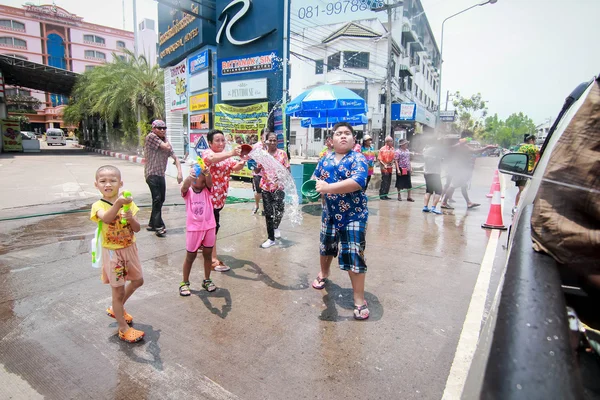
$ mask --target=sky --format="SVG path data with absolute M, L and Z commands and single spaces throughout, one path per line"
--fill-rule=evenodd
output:
M 464 97 L 479 92 L 488 103 L 489 112 L 505 119 L 512 113 L 523 112 L 539 124 L 557 115 L 567 95 L 579 84 L 600 73 L 600 53 L 597 49 L 597 39 L 600 35 L 600 0 L 499 0 L 495 3 L 477 7 L 447 21 L 444 30 L 442 93 L 442 105 L 447 89 L 452 93 L 459 90 Z M 56 5 L 82 17 L 89 22 L 123 29 L 122 0 L 56 0 Z M 442 21 L 447 17 L 477 3 L 477 0 L 421 0 L 439 47 Z M 144 17 L 157 20 L 157 3 L 153 0 L 137 0 L 138 21 Z M 125 29 L 133 30 L 132 0 L 125 0 Z M 315 0 L 292 0 L 292 8 L 318 2 Z M 3 4 L 19 7 L 27 1 L 21 0 L 2 0 Z M 35 4 L 49 4 L 50 0 L 43 1 L 31 0 Z M 333 2 L 328 0 L 317 0 L 322 3 Z

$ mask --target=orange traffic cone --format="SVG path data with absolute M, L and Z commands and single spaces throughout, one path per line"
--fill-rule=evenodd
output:
M 497 169 L 496 169 L 494 174 L 493 181 L 490 188 L 490 192 L 485 196 L 492 199 L 493 195 L 495 188 L 496 182 L 499 186 L 500 182 L 499 177 L 499 173 Z
M 499 183 L 498 183 L 493 195 L 491 204 L 487 220 L 483 225 L 482 223 L 482 228 L 504 230 L 508 229 L 504 226 L 503 221 L 501 203 L 500 187 Z

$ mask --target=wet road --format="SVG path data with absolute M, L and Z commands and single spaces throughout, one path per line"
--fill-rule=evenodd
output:
M 232 269 L 229 273 L 212 273 L 218 290 L 210 294 L 201 289 L 201 262 L 197 260 L 192 273 L 192 296 L 184 299 L 177 294 L 185 252 L 184 207 L 167 207 L 164 216 L 170 234 L 163 240 L 143 230 L 137 238 L 146 281 L 127 304 L 136 328 L 146 331 L 146 340 L 133 345 L 120 342 L 115 335 L 116 323 L 103 312 L 110 303 L 110 291 L 90 264 L 89 243 L 94 227 L 85 212 L 0 222 L 0 398 L 147 399 L 195 398 L 210 399 L 440 399 L 444 390 L 490 233 L 479 228 L 488 213 L 486 194 L 498 159 L 480 159 L 471 190 L 473 200 L 483 203 L 482 208 L 467 211 L 460 200 L 453 215 L 438 216 L 421 213 L 423 189 L 414 192 L 417 203 L 371 201 L 366 253 L 369 270 L 365 285 L 372 318 L 359 323 L 352 318 L 352 293 L 347 275 L 333 267 L 330 285 L 322 291 L 311 289 L 310 283 L 318 271 L 319 206 L 305 205 L 304 225 L 294 227 L 283 221 L 281 244 L 266 250 L 258 248 L 267 235 L 263 218 L 251 215 L 249 204 L 227 205 L 222 215 L 218 252 Z M 138 203 L 147 205 L 149 194 L 140 165 L 71 149 L 32 155 L 0 156 L 4 190 L 0 200 L 0 218 L 86 208 L 98 197 L 93 186 L 93 173 L 99 165 L 110 163 L 121 167 L 126 188 L 132 191 Z M 168 203 L 179 202 L 176 180 L 168 178 Z M 490 291 L 493 291 L 504 252 L 499 244 Z M 139 219 L 145 223 L 150 209 L 142 208 Z

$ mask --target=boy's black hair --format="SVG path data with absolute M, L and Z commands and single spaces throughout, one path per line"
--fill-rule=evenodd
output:
M 119 169 L 116 167 L 112 165 L 103 165 L 97 169 L 97 170 L 95 175 L 97 180 L 98 176 L 98 175 L 101 171 L 106 170 L 110 171 L 115 172 L 121 177 L 121 173 Z
M 347 122 L 339 122 L 333 126 L 332 131 L 333 132 L 334 132 L 340 127 L 347 127 L 351 132 L 354 137 L 355 133 L 354 130 L 351 124 Z
M 224 133 L 220 130 L 212 129 L 214 130 L 209 131 L 209 132 L 207 135 L 207 141 L 210 143 L 212 143 L 213 139 L 216 134 L 220 134 L 224 135 Z

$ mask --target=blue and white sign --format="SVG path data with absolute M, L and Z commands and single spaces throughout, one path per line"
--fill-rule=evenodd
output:
M 417 111 L 417 107 L 416 103 L 393 103 L 391 110 L 391 121 L 415 121 Z
M 209 54 L 209 50 L 207 49 L 196 55 L 188 59 L 188 69 L 190 76 L 204 69 L 208 68 L 210 59 Z
M 204 150 L 206 150 L 209 148 L 206 140 L 204 135 L 201 135 L 199 138 L 195 148 L 197 152 Z
M 217 64 L 218 75 L 219 77 L 258 72 L 269 72 L 278 69 L 280 63 L 276 51 L 267 51 L 269 52 L 257 53 L 239 57 L 235 57 L 223 59 L 218 59 Z

